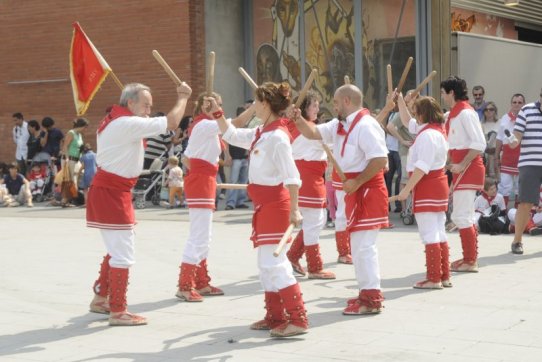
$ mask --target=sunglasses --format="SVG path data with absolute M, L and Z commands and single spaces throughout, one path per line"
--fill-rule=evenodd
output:
M 495 111 L 495 108 L 487 108 L 483 111 Z

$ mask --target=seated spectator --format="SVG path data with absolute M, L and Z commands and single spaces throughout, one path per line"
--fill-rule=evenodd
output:
M 502 217 L 502 222 L 505 223 L 504 215 L 506 215 L 506 207 L 503 196 L 497 192 L 497 185 L 496 180 L 489 177 L 486 177 L 484 184 L 484 189 L 481 193 L 475 200 L 474 204 L 475 210 L 475 227 L 480 231 L 479 224 L 479 219 L 484 215 L 488 217 L 492 210 L 492 205 L 497 205 L 501 211 Z
M 11 207 L 15 207 L 26 203 L 28 207 L 33 207 L 32 199 L 29 182 L 22 174 L 18 173 L 18 167 L 17 163 L 14 163 L 9 166 L 9 174 L 5 175 L 1 182 L 5 185 L 2 197 L 0 201 L 4 206 Z
M 524 230 L 524 233 L 527 233 L 533 236 L 542 234 L 542 185 L 540 188 L 540 199 L 539 203 L 537 207 L 533 207 L 531 211 L 531 216 Z M 512 207 L 508 212 L 508 217 L 510 221 L 510 232 L 513 233 L 515 232 L 515 220 L 517 209 Z
M 28 177 L 30 187 L 30 191 L 33 196 L 41 193 L 42 190 L 45 185 L 46 172 L 38 163 L 34 163 Z

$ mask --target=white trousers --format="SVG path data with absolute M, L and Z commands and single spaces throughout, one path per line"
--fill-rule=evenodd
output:
M 533 221 L 536 226 L 542 226 L 542 212 L 538 212 L 533 215 L 532 218 Z M 515 225 L 515 217 L 518 209 L 512 208 L 508 211 L 508 216 L 511 225 Z
M 425 245 L 438 243 L 447 241 L 445 230 L 446 215 L 445 212 L 421 212 L 415 214 L 416 221 L 418 226 L 418 230 L 423 244 Z
M 189 236 L 184 249 L 182 258 L 182 262 L 195 265 L 199 264 L 202 260 L 207 259 L 209 252 L 212 235 L 212 226 L 213 210 L 211 209 L 197 208 L 189 208 L 189 215 L 190 225 Z
M 336 232 L 345 231 L 347 226 L 346 214 L 345 205 L 345 200 L 344 200 L 346 193 L 342 190 L 336 190 L 337 204 L 336 216 L 335 223 L 335 230 Z
M 133 229 L 129 230 L 112 230 L 100 229 L 101 234 L 108 253 L 111 257 L 109 264 L 111 267 L 118 268 L 123 268 L 125 269 L 131 267 L 135 262 L 135 234 Z
M 501 173 L 500 177 L 501 177 L 500 183 L 499 183 L 498 187 L 499 193 L 500 193 L 504 196 L 510 196 L 510 195 L 513 190 L 515 197 L 517 197 L 519 188 L 518 189 L 519 175 L 513 175 L 505 173 Z
M 280 255 L 276 258 L 273 254 L 274 249 L 275 251 L 277 245 L 262 245 L 257 248 L 257 262 L 260 273 L 260 281 L 264 290 L 268 292 L 277 292 L 282 289 L 286 288 L 297 283 L 296 279 L 293 275 L 293 270 L 291 264 L 286 256 L 286 248 L 284 248 Z
M 379 229 L 371 230 L 359 231 L 351 233 L 351 246 L 353 262 L 358 286 L 360 290 L 377 289 L 381 289 L 380 282 L 380 270 L 378 256 L 378 251 L 376 246 L 376 242 Z
M 320 232 L 325 224 L 326 220 L 325 209 L 321 208 L 311 208 L 301 207 L 300 211 L 303 217 L 302 225 L 304 245 L 314 245 L 318 244 Z
M 474 223 L 475 217 L 474 205 L 474 201 L 476 197 L 476 190 L 460 190 L 453 192 L 453 209 L 452 213 L 451 218 L 455 225 L 460 229 L 471 227 Z

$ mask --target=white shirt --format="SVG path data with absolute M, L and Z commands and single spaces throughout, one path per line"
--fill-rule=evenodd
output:
M 139 176 L 143 168 L 144 150 L 142 139 L 158 135 L 166 132 L 167 126 L 167 117 L 161 117 L 149 118 L 134 116 L 122 116 L 111 122 L 101 133 L 97 135 L 97 153 L 96 160 L 98 167 L 108 172 L 127 178 L 131 178 Z
M 188 141 L 188 146 L 184 153 L 187 157 L 201 159 L 206 161 L 214 165 L 218 163 L 219 157 L 222 151 L 220 141 L 218 137 L 220 130 L 216 121 L 205 119 L 198 122 L 193 128 Z
M 292 153 L 292 149 L 289 138 L 282 130 L 276 130 L 263 133 L 249 156 L 249 182 L 260 185 L 275 186 L 280 184 L 301 186 L 301 182 L 300 175 L 295 165 Z M 232 145 L 246 149 L 250 149 L 251 144 L 255 138 L 257 129 L 262 129 L 263 125 L 253 129 L 236 128 L 230 124 L 227 131 L 222 138 Z
M 457 150 L 472 149 L 483 152 L 486 147 L 486 140 L 477 113 L 473 110 L 467 109 L 463 109 L 456 117 L 450 120 L 450 130 L 448 136 L 449 149 L 459 149 Z
M 346 136 L 337 134 L 337 131 L 339 123 L 338 119 L 334 119 L 324 124 L 317 125 L 317 128 L 323 140 L 327 144 L 333 144 L 333 153 L 337 161 L 343 172 L 360 172 L 364 170 L 372 158 L 387 157 L 388 152 L 385 141 L 385 133 L 376 119 L 369 115 L 364 115 L 349 135 L 343 156 L 341 156 L 341 150 Z M 346 118 L 345 132 L 348 132 L 358 112 L 357 110 Z
M 28 126 L 26 121 L 23 121 L 22 126 L 15 126 L 12 131 L 13 135 L 13 140 L 16 145 L 16 160 L 26 160 L 28 151 L 27 142 L 29 138 Z
M 409 149 L 406 168 L 407 172 L 412 172 L 417 168 L 421 170 L 426 174 L 430 171 L 444 168 L 447 159 L 448 147 L 445 139 L 441 132 L 431 129 L 421 132 L 428 124 L 423 124 L 420 128 L 417 136 L 414 143 Z
M 475 211 L 482 213 L 488 209 L 490 209 L 492 204 L 493 205 L 498 205 L 501 210 L 505 210 L 506 208 L 503 196 L 501 194 L 497 193 L 495 197 L 490 204 L 486 198 L 482 195 L 479 195 L 475 200 L 474 205 Z
M 294 160 L 317 161 L 321 161 L 326 160 L 327 157 L 320 140 L 311 140 L 307 138 L 300 134 L 292 143 L 292 153 Z
M 504 144 L 508 144 L 510 143 L 507 136 L 505 135 L 504 131 L 507 130 L 512 134 L 513 134 L 514 127 L 516 122 L 512 120 L 508 114 L 507 112 L 506 114 L 502 116 L 499 123 L 499 127 L 496 138 Z

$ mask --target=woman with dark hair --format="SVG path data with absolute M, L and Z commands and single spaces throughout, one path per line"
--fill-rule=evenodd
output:
M 75 185 L 78 185 L 77 176 L 75 172 L 75 167 L 78 163 L 82 152 L 84 143 L 83 140 L 82 133 L 88 126 L 89 122 L 84 118 L 77 118 L 73 123 L 73 128 L 67 132 L 65 140 L 62 147 L 62 158 L 68 168 L 70 180 L 74 182 Z M 68 200 L 63 197 L 62 202 L 62 206 L 67 206 Z
M 414 142 L 409 150 L 406 168 L 410 175 L 408 182 L 398 196 L 389 199 L 406 200 L 411 190 L 413 194 L 413 209 L 418 226 L 420 236 L 425 247 L 427 273 L 426 280 L 415 283 L 414 288 L 425 289 L 441 289 L 445 287 L 451 287 L 449 263 L 449 249 L 445 230 L 446 212 L 448 205 L 448 197 L 449 189 L 444 168 L 446 163 L 448 149 L 444 127 L 444 118 L 440 107 L 433 97 L 420 97 L 414 104 L 414 110 L 415 118 L 419 126 L 419 130 Z
M 265 305 L 267 312 L 263 320 L 253 323 L 250 328 L 257 330 L 271 330 L 271 337 L 289 337 L 307 332 L 308 324 L 300 287 L 294 276 L 291 264 L 283 250 L 278 257 L 273 257 L 273 251 L 290 223 L 299 225 L 302 218 L 298 208 L 298 191 L 301 181 L 292 156 L 291 137 L 287 127 L 288 119 L 280 117 L 291 103 L 289 84 L 285 83 L 280 84 L 267 82 L 255 90 L 256 102 L 232 123 L 238 125 L 248 121 L 249 116 L 253 114 L 263 121 L 262 125 L 254 129 L 245 129 L 237 128 L 225 120 L 223 111 L 213 98 L 208 98 L 212 105 L 211 111 L 217 120 L 225 140 L 229 143 L 249 150 L 249 181 L 248 192 L 254 204 L 253 227 L 251 239 L 258 253 L 257 261 L 260 272 L 260 278 L 265 294 Z
M 477 233 L 474 223 L 474 201 L 478 190 L 483 190 L 485 170 L 481 156 L 486 147 L 486 140 L 477 113 L 468 102 L 467 86 L 465 80 L 455 77 L 451 77 L 441 82 L 441 96 L 444 102 L 450 109 L 445 126 L 447 135 L 451 162 L 450 170 L 453 175 L 453 206 L 451 218 L 459 230 L 463 253 L 463 258 L 455 261 L 451 265 L 451 270 L 459 272 L 478 272 L 477 258 L 478 254 L 478 244 Z
M 288 126 L 293 138 L 292 147 L 292 152 L 295 163 L 301 175 L 302 185 L 299 191 L 299 205 L 303 220 L 302 229 L 297 235 L 287 253 L 288 258 L 292 264 L 293 270 L 302 275 L 307 274 L 300 263 L 301 255 L 306 254 L 308 273 L 309 279 L 335 279 L 335 273 L 323 269 L 323 262 L 319 246 L 319 235 L 326 221 L 326 192 L 324 180 L 324 176 L 327 165 L 325 152 L 320 141 L 311 140 L 301 135 L 296 126 L 294 121 L 289 121 Z M 302 116 L 308 121 L 316 124 L 319 108 L 319 99 L 317 93 L 309 91 L 300 106 Z

